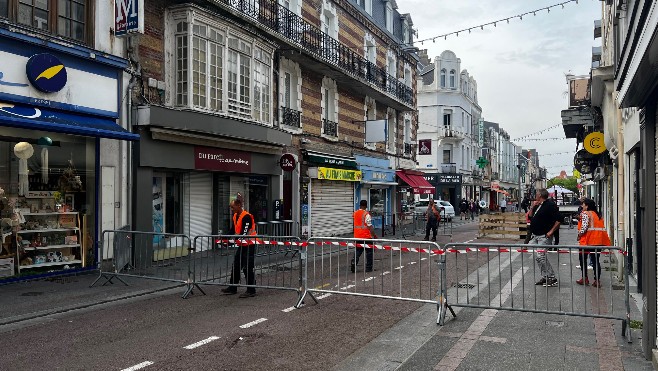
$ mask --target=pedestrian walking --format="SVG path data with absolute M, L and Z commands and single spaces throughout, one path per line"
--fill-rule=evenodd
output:
M 501 200 L 499 205 L 502 213 L 505 213 L 506 211 L 507 204 L 507 200 L 503 197 Z
M 255 284 L 255 241 L 247 241 L 239 242 L 234 258 L 230 282 L 231 286 L 221 290 L 224 294 L 231 295 L 237 293 L 237 287 L 233 285 L 240 284 L 241 276 L 241 269 L 244 274 L 247 285 L 252 286 L 247 288 L 245 292 L 238 297 L 243 298 L 248 298 L 256 295 Z M 243 200 L 239 197 L 229 204 L 233 214 L 232 218 L 235 235 L 253 236 L 257 235 L 255 221 L 253 215 L 243 209 Z
M 468 219 L 469 202 L 464 198 L 463 197 L 459 205 L 460 213 L 460 220 Z
M 582 211 L 580 220 L 578 224 L 578 237 L 579 245 L 584 246 L 610 246 L 611 242 L 596 204 L 592 199 L 585 199 L 582 203 Z M 579 258 L 581 269 L 581 278 L 575 282 L 580 285 L 589 285 L 587 264 L 588 256 L 592 262 L 594 276 L 594 280 L 591 285 L 595 287 L 600 287 L 601 266 L 599 261 L 600 249 L 579 249 Z
M 432 231 L 433 235 L 431 241 L 436 242 L 437 231 L 438 229 L 438 225 L 440 221 L 440 214 L 435 204 L 434 200 L 430 199 L 426 213 L 426 221 L 427 219 L 426 228 L 426 233 L 424 239 L 426 242 L 429 238 L 430 230 Z
M 521 203 L 521 207 L 524 211 L 525 214 L 526 212 L 527 214 L 530 203 L 529 198 L 526 196 L 525 195 Z
M 371 215 L 367 210 L 368 204 L 367 200 L 361 200 L 358 208 L 353 214 L 354 238 L 364 240 L 357 241 L 357 245 L 362 245 L 362 247 L 356 247 L 354 257 L 351 262 L 351 272 L 355 272 L 357 266 L 360 258 L 364 250 L 366 251 L 366 262 L 365 271 L 370 273 L 373 269 L 373 249 L 363 247 L 366 243 L 366 239 L 376 239 L 377 237 L 372 222 Z
M 471 220 L 475 220 L 474 219 L 475 214 L 478 212 L 478 206 L 474 200 L 472 199 L 470 202 L 469 211 L 470 209 L 470 216 Z
M 537 191 L 535 201 L 529 213 L 530 221 L 530 231 L 532 235 L 529 245 L 552 245 L 555 231 L 560 225 L 560 214 L 557 206 L 553 201 L 549 199 L 548 191 L 542 188 Z M 540 269 L 542 276 L 540 280 L 536 282 L 536 285 L 542 285 L 546 287 L 552 286 L 556 286 L 558 282 L 553 269 L 548 259 L 546 251 L 542 251 L 536 253 L 536 261 Z

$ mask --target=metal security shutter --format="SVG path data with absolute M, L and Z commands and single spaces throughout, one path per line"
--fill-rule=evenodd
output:
M 349 182 L 322 180 L 313 179 L 311 186 L 311 236 L 323 236 L 327 237 L 339 235 L 349 235 L 353 234 L 354 190 L 353 184 Z
M 189 198 L 189 237 L 193 240 L 195 236 L 204 235 L 210 235 L 212 231 L 212 174 L 208 173 L 190 173 Z

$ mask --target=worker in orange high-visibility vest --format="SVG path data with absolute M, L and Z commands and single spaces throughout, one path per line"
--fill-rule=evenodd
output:
M 251 286 L 255 285 L 255 274 L 254 270 L 255 264 L 255 238 L 242 239 L 237 245 L 237 249 L 234 258 L 230 283 L 232 285 L 240 283 L 241 277 L 240 269 L 242 270 L 245 276 L 247 284 Z M 232 218 L 234 229 L 235 236 L 257 236 L 255 221 L 253 215 L 243 209 L 242 198 L 237 198 L 230 203 L 233 216 Z M 256 295 L 255 287 L 248 287 L 244 293 L 238 297 L 245 298 L 252 297 Z M 220 291 L 227 295 L 237 294 L 237 286 L 230 286 Z
M 353 215 L 354 225 L 354 238 L 359 239 L 376 239 L 377 237 L 374 230 L 371 217 L 367 209 L 368 204 L 366 200 L 360 200 L 360 208 L 355 211 Z M 364 248 L 366 251 L 366 264 L 365 271 L 370 273 L 373 269 L 373 249 L 369 248 L 357 247 L 355 251 L 354 257 L 351 262 L 351 272 L 355 272 L 355 269 L 358 264 L 360 256 L 363 254 Z M 358 244 L 365 244 L 367 241 L 357 241 Z
M 578 235 L 579 245 L 584 246 L 610 246 L 611 242 L 595 202 L 589 198 L 582 201 L 582 210 L 580 219 L 578 223 Z M 592 256 L 592 262 L 594 273 L 594 280 L 592 286 L 597 287 L 601 286 L 600 278 L 601 272 L 601 266 L 599 261 L 600 249 L 580 249 L 579 257 L 582 275 L 580 279 L 575 282 L 580 285 L 589 285 L 587 266 L 587 259 L 588 255 Z

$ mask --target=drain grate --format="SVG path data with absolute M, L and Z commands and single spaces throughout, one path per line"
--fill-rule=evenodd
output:
M 475 287 L 475 285 L 462 283 L 457 283 L 459 284 L 453 284 L 452 288 L 453 287 L 456 288 L 471 289 Z

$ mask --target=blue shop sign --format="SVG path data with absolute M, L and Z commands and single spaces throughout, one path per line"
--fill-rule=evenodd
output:
M 361 167 L 362 175 L 362 183 L 370 183 L 382 182 L 395 183 L 395 171 L 391 170 L 377 169 L 367 167 Z
M 37 89 L 46 93 L 52 93 L 57 92 L 64 88 L 67 82 L 67 72 L 63 63 L 55 56 L 49 53 L 43 53 L 31 56 L 26 65 L 26 71 L 27 77 L 31 84 Z

